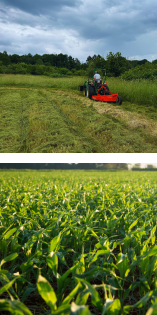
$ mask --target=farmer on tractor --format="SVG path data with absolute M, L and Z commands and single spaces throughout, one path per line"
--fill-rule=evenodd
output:
M 95 84 L 99 85 L 103 83 L 102 82 L 100 74 L 99 75 L 97 71 L 96 70 L 94 76 Z M 104 82 L 104 87 L 106 88 L 104 92 L 104 94 L 109 95 L 109 91 L 108 93 L 109 89 L 106 82 Z
M 100 74 L 97 73 L 99 72 L 95 71 L 94 78 L 95 83 L 97 86 L 101 86 L 99 85 L 102 84 L 102 80 Z
M 94 78 L 94 80 L 101 79 L 100 73 L 99 75 L 97 71 L 95 71 Z

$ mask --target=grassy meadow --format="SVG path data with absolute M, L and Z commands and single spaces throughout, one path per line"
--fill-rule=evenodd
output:
M 144 315 L 155 315 L 157 308 L 157 232 L 156 227 L 157 213 L 157 189 L 156 172 L 138 172 L 120 171 L 114 172 L 86 171 L 0 171 L 0 178 L 0 282 L 0 314 L 31 315 L 67 315 L 125 315 L 129 314 Z
M 138 153 L 149 152 L 156 153 L 157 141 L 157 125 L 156 127 L 157 115 L 156 107 L 157 101 L 157 95 L 156 84 L 145 80 L 139 82 L 135 81 L 127 82 L 119 79 L 111 78 L 107 78 L 107 83 L 112 93 L 118 92 L 123 98 L 123 103 L 120 107 L 115 104 L 95 102 L 84 97 L 82 92 L 78 92 L 78 86 L 84 82 L 84 77 L 53 78 L 42 76 L 20 75 L 0 75 L 0 153 L 7 153 L 35 152 L 40 153 L 63 153 L 92 153 L 96 152 L 105 153 Z M 128 124 L 130 119 L 133 124 Z M 104 107 L 105 112 L 101 111 Z

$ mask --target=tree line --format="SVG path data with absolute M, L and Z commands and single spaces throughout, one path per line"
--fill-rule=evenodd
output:
M 141 165 L 141 163 L 137 163 L 133 165 L 132 170 L 133 171 L 157 171 L 156 165 L 155 167 L 153 164 L 147 164 L 146 168 L 142 168 Z
M 42 54 L 44 55 L 35 54 L 34 56 L 30 53 L 23 55 L 14 54 L 10 55 L 5 51 L 0 53 L 0 73 L 24 74 L 43 75 L 48 75 L 56 77 L 58 76 L 77 75 L 87 75 L 90 70 L 94 68 L 102 68 L 107 70 L 107 76 L 119 77 L 124 75 L 124 79 L 128 79 L 127 74 L 125 78 L 125 74 L 129 72 L 129 77 L 135 77 L 138 71 L 132 72 L 137 68 L 141 69 L 142 66 L 144 69 L 146 64 L 147 68 L 156 69 L 157 64 L 157 60 L 150 62 L 146 59 L 140 60 L 129 60 L 125 57 L 122 56 L 120 52 L 115 53 L 109 52 L 106 57 L 106 59 L 100 55 L 87 56 L 86 62 L 80 62 L 79 58 L 74 58 L 65 54 Z
M 0 169 L 6 170 L 8 169 L 27 170 L 128 170 L 128 163 L 0 163 Z M 157 171 L 157 169 L 154 165 L 150 164 L 147 165 L 146 168 L 141 168 L 141 163 L 137 163 L 132 166 L 131 170 L 134 171 Z
M 0 163 L 0 169 L 23 169 L 42 170 L 49 170 L 53 169 L 60 170 L 105 170 L 110 170 L 114 169 L 119 170 L 128 170 L 128 166 L 127 163 L 81 163 Z

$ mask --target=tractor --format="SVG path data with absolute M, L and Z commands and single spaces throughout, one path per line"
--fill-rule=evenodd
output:
M 95 68 L 97 69 L 93 69 L 92 79 L 91 76 L 91 72 L 89 72 L 88 81 L 85 81 L 84 84 L 79 86 L 79 91 L 83 91 L 85 96 L 91 99 L 96 101 L 107 102 L 115 102 L 119 105 L 123 104 L 122 103 L 122 97 L 117 94 L 119 93 L 113 94 L 111 93 L 106 83 L 106 69 L 99 69 Z M 104 77 L 103 80 L 101 78 L 97 79 L 94 78 L 94 75 L 96 71 L 100 71 L 102 72 Z

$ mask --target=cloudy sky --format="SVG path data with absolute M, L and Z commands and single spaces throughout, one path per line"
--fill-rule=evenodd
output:
M 123 1 L 111 0 L 19 0 L 0 0 L 0 52 L 6 51 L 10 54 L 16 53 L 20 55 L 30 53 L 34 54 L 57 53 L 55 54 L 63 53 L 79 59 L 81 62 L 85 62 L 87 57 L 95 54 L 99 54 L 105 58 L 111 50 L 113 53 L 120 52 L 129 59 L 136 59 L 140 60 L 145 58 L 151 61 L 157 58 L 157 0 L 127 0 Z

